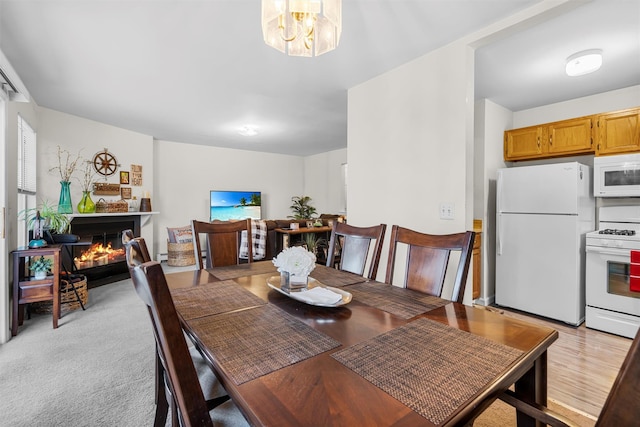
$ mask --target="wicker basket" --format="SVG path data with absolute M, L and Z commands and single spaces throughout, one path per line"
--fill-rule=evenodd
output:
M 175 243 L 167 242 L 168 253 L 167 266 L 189 266 L 195 264 L 195 258 L 194 251 L 193 242 L 183 243 Z
M 114 202 L 108 202 L 101 198 L 96 202 L 96 213 L 119 213 L 128 212 L 129 208 L 128 204 L 125 200 L 121 200 Z
M 61 311 L 72 311 L 81 308 L 71 285 L 67 280 L 61 279 L 60 282 L 60 297 Z M 88 301 L 88 292 L 86 276 L 83 276 L 82 280 L 74 282 L 74 285 L 85 308 Z M 52 301 L 43 301 L 39 302 L 31 303 L 31 311 L 36 313 L 47 314 L 52 313 Z

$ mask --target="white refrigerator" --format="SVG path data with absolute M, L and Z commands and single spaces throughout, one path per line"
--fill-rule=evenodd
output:
M 576 162 L 499 169 L 497 174 L 496 239 L 496 279 L 495 300 L 497 305 L 511 308 L 557 320 L 573 325 L 579 325 L 584 321 L 585 311 L 585 234 L 595 228 L 595 203 L 592 194 L 592 172 L 590 167 Z

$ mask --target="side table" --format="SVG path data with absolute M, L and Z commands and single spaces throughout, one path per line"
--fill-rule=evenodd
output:
M 52 300 L 53 310 L 53 328 L 57 329 L 60 312 L 59 283 L 60 254 L 61 246 L 50 246 L 42 248 L 22 248 L 12 251 L 13 260 L 12 307 L 12 324 L 11 331 L 13 336 L 17 335 L 18 326 L 23 324 L 24 317 L 24 304 L 40 301 L 45 301 Z M 26 259 L 41 256 L 53 256 L 52 274 L 41 280 L 36 280 L 29 274 L 29 270 L 26 266 Z

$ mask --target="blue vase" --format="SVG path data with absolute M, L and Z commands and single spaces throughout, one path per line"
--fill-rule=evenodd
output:
M 57 211 L 58 213 L 71 214 L 73 213 L 73 209 L 71 200 L 70 187 L 70 181 L 60 181 L 61 186 L 60 195 Z

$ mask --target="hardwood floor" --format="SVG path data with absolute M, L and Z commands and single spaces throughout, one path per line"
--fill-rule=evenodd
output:
M 559 331 L 559 339 L 548 349 L 548 395 L 549 399 L 595 418 L 598 416 L 631 344 L 633 340 L 615 335 L 586 328 L 584 323 L 578 327 L 573 327 L 569 325 L 520 312 L 499 308 L 507 315 L 554 328 Z

